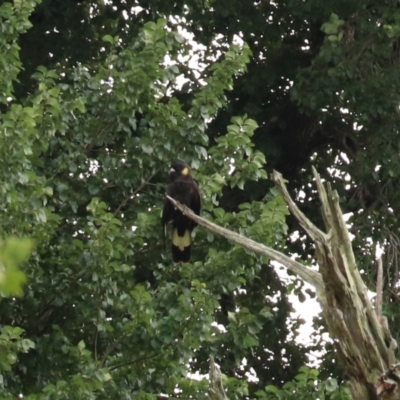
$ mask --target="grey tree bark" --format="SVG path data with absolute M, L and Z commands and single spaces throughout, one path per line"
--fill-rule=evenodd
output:
M 213 357 L 210 357 L 210 370 L 209 375 L 210 379 L 209 400 L 229 400 L 227 396 L 223 387 L 222 380 L 222 375 L 218 367 L 215 363 Z

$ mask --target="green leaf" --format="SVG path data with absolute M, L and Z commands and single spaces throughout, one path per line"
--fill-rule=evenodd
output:
M 141 147 L 143 151 L 147 154 L 152 154 L 154 150 L 152 146 L 147 144 L 142 144 Z
M 78 346 L 77 346 L 80 352 L 82 352 L 85 348 L 85 344 L 83 340 L 81 340 L 78 344 Z
M 276 386 L 272 385 L 269 385 L 265 387 L 265 392 L 269 393 L 273 393 L 276 394 L 280 393 L 280 391 Z
M 104 42 L 108 42 L 112 44 L 114 43 L 114 40 L 112 36 L 108 35 L 104 35 L 102 38 L 102 39 Z
M 232 322 L 236 323 L 238 322 L 236 318 L 236 314 L 233 312 L 228 311 L 228 320 Z

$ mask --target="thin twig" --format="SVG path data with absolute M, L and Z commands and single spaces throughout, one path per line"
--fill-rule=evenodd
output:
M 383 256 L 381 255 L 378 260 L 377 282 L 376 287 L 376 292 L 375 311 L 378 318 L 379 320 L 382 316 L 382 312 L 383 290 L 383 265 L 382 258 Z
M 155 175 L 159 172 L 161 168 L 159 168 L 145 181 L 143 181 L 139 187 L 126 198 L 123 200 L 114 213 L 114 216 L 116 216 L 121 209 L 123 207 L 127 204 L 129 200 L 133 197 L 144 188 Z

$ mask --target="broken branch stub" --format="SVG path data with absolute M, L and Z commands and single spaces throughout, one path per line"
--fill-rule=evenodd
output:
M 218 367 L 215 363 L 213 357 L 210 357 L 210 370 L 209 375 L 210 379 L 209 400 L 229 400 L 227 396 L 223 387 L 222 380 L 222 376 L 221 372 Z

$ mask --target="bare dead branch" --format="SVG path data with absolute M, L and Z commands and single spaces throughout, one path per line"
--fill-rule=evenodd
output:
M 316 272 L 290 258 L 282 253 L 264 245 L 256 242 L 237 233 L 217 225 L 195 214 L 187 207 L 179 203 L 169 196 L 165 196 L 174 204 L 174 206 L 183 212 L 188 217 L 211 231 L 220 235 L 231 241 L 240 245 L 247 249 L 276 261 L 282 264 L 292 271 L 297 274 L 305 281 L 314 286 L 317 290 L 322 289 L 322 281 L 320 275 Z
M 294 202 L 290 196 L 288 192 L 282 176 L 278 171 L 272 171 L 271 178 L 274 182 L 278 188 L 282 196 L 287 204 L 290 211 L 296 218 L 312 240 L 325 241 L 329 238 L 311 222 L 300 210 Z

